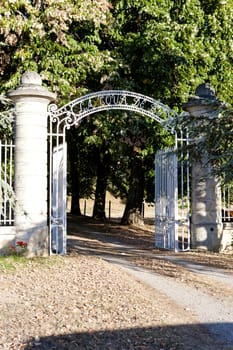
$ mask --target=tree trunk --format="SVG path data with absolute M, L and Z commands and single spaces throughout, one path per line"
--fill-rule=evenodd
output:
M 109 157 L 108 153 L 101 153 L 97 161 L 97 179 L 96 183 L 95 200 L 93 211 L 93 217 L 95 218 L 102 219 L 106 220 L 105 209 L 106 194 L 107 188 L 108 173 L 109 167 Z
M 130 179 L 130 185 L 126 204 L 123 216 L 120 224 L 126 225 L 133 224 L 139 224 L 137 223 L 143 224 L 142 209 L 143 202 L 144 196 L 144 181 L 145 183 L 144 173 L 143 160 L 138 156 L 136 156 L 132 163 Z
M 72 176 L 71 187 L 72 191 L 71 208 L 71 214 L 81 216 L 80 201 L 79 188 L 79 184 L 78 171 L 74 172 L 72 171 L 73 174 L 70 176 Z

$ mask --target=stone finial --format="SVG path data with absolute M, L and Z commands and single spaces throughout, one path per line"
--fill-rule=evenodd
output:
M 32 71 L 29 71 L 24 73 L 21 77 L 20 81 L 20 85 L 14 90 L 13 91 L 9 91 L 8 94 L 9 98 L 15 101 L 22 98 L 29 97 L 47 99 L 48 102 L 54 101 L 56 99 L 56 95 L 48 90 L 47 88 L 42 86 L 42 80 L 40 75 L 36 72 Z
M 39 74 L 33 71 L 29 72 L 25 72 L 21 77 L 20 82 L 21 85 L 42 85 L 42 80 Z
M 187 102 L 183 105 L 183 110 L 188 112 L 191 115 L 195 117 L 200 117 L 204 115 L 210 117 L 210 116 L 213 111 L 216 115 L 215 111 L 219 108 L 226 108 L 226 104 L 221 101 L 216 97 L 214 88 L 208 83 L 203 83 L 198 86 L 195 91 L 195 95 L 189 97 Z
M 198 86 L 195 91 L 195 95 L 201 98 L 205 98 L 211 100 L 216 100 L 217 98 L 215 94 L 215 91 L 213 87 L 208 83 L 203 83 Z

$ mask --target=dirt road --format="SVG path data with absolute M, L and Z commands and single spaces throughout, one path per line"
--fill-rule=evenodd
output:
M 106 227 L 102 227 L 98 232 L 98 226 L 89 224 L 84 226 L 80 223 L 78 230 L 74 232 L 75 236 L 70 236 L 71 251 L 76 251 L 80 254 L 94 255 L 100 257 L 106 261 L 116 265 L 138 280 L 153 288 L 160 293 L 167 297 L 167 300 L 176 304 L 183 308 L 190 317 L 194 317 L 200 325 L 202 323 L 214 339 L 223 341 L 222 349 L 233 349 L 233 255 L 227 255 L 200 253 L 182 253 L 162 252 L 155 249 L 151 243 L 154 241 L 149 232 L 144 238 L 140 236 L 140 230 L 127 230 L 121 227 L 116 228 Z M 71 226 L 71 233 L 75 226 Z M 140 239 L 145 240 L 140 243 Z
M 7 259 L 2 265 L 0 259 L 0 350 L 155 350 L 233 350 L 232 333 L 233 324 L 232 319 L 232 294 L 233 257 L 199 253 L 177 254 L 155 250 L 153 246 L 153 233 L 140 229 L 105 225 L 94 221 L 78 219 L 69 222 L 68 256 L 35 259 L 7 264 Z

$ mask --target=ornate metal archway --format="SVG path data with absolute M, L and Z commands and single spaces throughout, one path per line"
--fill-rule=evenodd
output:
M 88 94 L 74 100 L 60 108 L 59 108 L 54 104 L 50 105 L 49 110 L 51 126 L 56 124 L 56 127 L 50 127 L 50 132 L 63 133 L 65 128 L 67 129 L 74 125 L 78 126 L 82 119 L 92 114 L 108 110 L 124 110 L 133 111 L 152 118 L 161 124 L 164 123 L 165 119 L 175 114 L 175 112 L 167 106 L 156 100 L 147 96 L 138 93 L 121 90 L 107 90 Z
M 49 206 L 50 238 L 50 253 L 66 254 L 66 152 L 65 131 L 73 126 L 77 127 L 84 118 L 93 114 L 108 110 L 119 110 L 132 111 L 151 118 L 162 125 L 166 128 L 165 121 L 173 116 L 177 113 L 167 106 L 156 100 L 147 96 L 133 92 L 121 90 L 107 90 L 88 94 L 72 101 L 60 108 L 53 104 L 49 105 L 49 127 L 50 167 L 50 185 Z M 163 236 L 166 225 L 158 228 L 158 232 Z M 175 184 L 173 190 L 175 196 L 177 196 L 177 185 Z M 176 218 L 174 217 L 168 219 L 173 222 L 177 225 Z M 176 135 L 173 129 L 167 129 L 172 133 Z M 159 246 L 161 246 L 163 240 L 159 239 Z M 169 246 L 170 249 L 176 249 L 176 246 Z M 160 219 L 159 215 L 158 223 L 165 218 Z M 159 203 L 157 203 L 157 211 L 159 207 Z

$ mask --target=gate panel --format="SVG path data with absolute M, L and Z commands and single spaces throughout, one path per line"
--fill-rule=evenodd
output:
M 14 206 L 15 196 L 13 188 L 14 182 L 14 151 L 15 147 L 12 141 L 4 140 L 0 142 L 0 179 L 1 183 L 0 188 L 0 226 L 10 226 L 14 225 Z
M 177 165 L 178 167 L 177 155 L 172 148 L 168 150 L 157 152 L 155 159 L 155 243 L 156 247 L 165 249 L 178 250 L 178 186 Z
M 53 148 L 52 159 L 52 169 L 51 176 L 52 174 L 51 193 L 51 204 L 50 227 L 50 254 L 66 254 L 66 237 L 67 233 L 66 216 L 66 179 L 67 157 L 67 147 L 66 143 L 65 143 Z
M 170 149 L 157 152 L 155 159 L 155 245 L 159 248 L 177 251 L 188 251 L 190 248 L 190 208 L 189 199 L 190 195 L 189 188 L 189 159 L 188 154 L 184 155 L 182 149 L 183 148 L 175 147 L 174 149 Z M 176 140 L 183 143 L 189 140 L 182 137 Z

